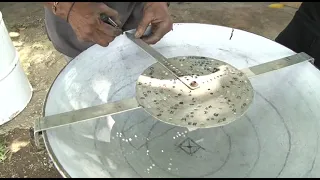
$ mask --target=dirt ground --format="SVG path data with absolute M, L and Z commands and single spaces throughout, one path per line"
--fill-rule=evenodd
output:
M 6 160 L 0 164 L 0 178 L 21 177 L 61 177 L 53 165 L 45 150 L 39 151 L 31 145 L 29 133 L 29 128 L 33 126 L 33 121 L 42 115 L 42 110 L 44 99 L 51 84 L 60 71 L 66 64 L 62 55 L 55 50 L 46 36 L 44 29 L 44 17 L 43 8 L 40 3 L 24 2 L 0 2 L 0 9 L 9 32 L 17 32 L 20 36 L 12 39 L 19 53 L 21 62 L 30 82 L 34 89 L 33 96 L 26 109 L 10 122 L 0 126 L 0 142 L 4 141 L 9 150 Z M 274 39 L 278 34 L 289 22 L 297 9 L 287 7 L 280 9 L 274 9 L 268 8 L 269 3 L 241 3 L 237 2 L 231 3 L 216 2 L 202 3 L 186 3 L 171 3 L 170 11 L 175 22 L 192 22 L 203 23 L 227 26 L 244 30 L 261 35 L 270 39 Z

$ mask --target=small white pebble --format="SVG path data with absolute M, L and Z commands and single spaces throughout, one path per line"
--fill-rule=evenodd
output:
M 168 168 L 168 170 L 171 170 L 171 168 Z
M 122 139 L 122 141 L 125 141 L 125 139 Z
M 149 152 L 149 150 L 146 151 Z
M 170 167 L 172 164 L 173 163 L 169 163 Z
M 137 138 L 137 135 L 134 136 Z
M 155 166 L 155 164 L 152 164 L 152 166 Z
M 129 137 L 129 141 L 132 141 L 131 137 L 130 139 Z
M 161 152 L 164 152 L 164 150 L 161 150 Z
M 175 139 L 175 137 L 172 138 Z
M 152 166 L 148 167 L 151 169 L 152 169 Z
M 128 142 L 127 138 L 125 141 Z
M 187 133 L 187 131 L 184 132 Z
M 17 32 L 9 32 L 9 36 L 12 38 L 15 37 L 19 37 L 21 35 Z

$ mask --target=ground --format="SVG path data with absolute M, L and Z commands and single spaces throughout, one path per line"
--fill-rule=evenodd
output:
M 66 64 L 62 55 L 55 50 L 45 34 L 44 27 L 44 13 L 41 3 L 21 2 L 0 2 L 0 9 L 9 32 L 15 32 L 19 33 L 19 37 L 11 37 L 19 53 L 21 63 L 34 90 L 32 99 L 24 111 L 11 121 L 1 126 L 0 127 L 0 159 L 0 178 L 19 177 L 61 177 L 53 165 L 45 150 L 40 151 L 33 147 L 30 139 L 29 128 L 33 126 L 34 120 L 42 115 L 42 109 L 45 97 L 50 86 L 59 72 Z M 290 21 L 295 13 L 296 9 L 288 7 L 277 9 L 268 8 L 269 3 L 264 2 L 244 3 L 235 2 L 231 3 L 223 2 L 193 3 L 185 2 L 183 3 L 171 3 L 170 11 L 175 22 L 188 22 L 212 24 L 226 26 L 244 30 L 263 36 L 270 39 L 274 39 L 278 34 Z

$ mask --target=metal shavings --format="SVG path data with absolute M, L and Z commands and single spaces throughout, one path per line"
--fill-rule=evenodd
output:
M 184 78 L 191 81 L 195 84 L 201 84 L 200 88 L 191 90 L 171 74 L 167 72 L 165 68 L 158 63 L 154 64 L 145 70 L 142 75 L 138 78 L 136 89 L 136 94 L 137 100 L 142 107 L 150 114 L 161 121 L 178 126 L 190 128 L 204 128 L 215 127 L 227 124 L 239 118 L 248 108 L 252 101 L 254 93 L 250 82 L 243 72 L 224 62 L 217 60 L 204 57 L 190 56 L 186 57 L 176 57 L 167 60 L 170 66 L 179 72 L 179 78 Z

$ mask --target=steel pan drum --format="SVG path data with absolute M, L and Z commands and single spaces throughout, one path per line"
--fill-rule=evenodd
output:
M 157 121 L 141 109 L 113 116 L 71 125 L 46 131 L 44 135 L 47 149 L 56 166 L 64 177 L 320 177 L 319 126 L 320 115 L 318 111 L 320 107 L 320 72 L 308 61 L 279 70 L 260 75 L 250 79 L 255 92 L 255 97 L 253 103 L 245 115 L 240 119 L 226 126 L 190 131 L 186 128 L 178 127 Z M 49 91 L 44 110 L 46 116 L 114 101 L 135 96 L 135 82 L 140 74 L 155 61 L 124 36 L 120 36 L 107 49 L 97 45 L 93 46 L 78 56 L 62 70 Z M 169 58 L 179 56 L 200 56 L 211 57 L 229 63 L 235 67 L 240 69 L 282 58 L 296 53 L 268 39 L 243 31 L 220 26 L 200 24 L 175 24 L 173 30 L 168 34 L 154 47 L 161 53 Z

